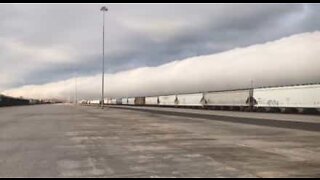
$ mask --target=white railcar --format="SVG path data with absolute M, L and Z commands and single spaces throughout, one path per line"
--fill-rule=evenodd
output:
M 203 100 L 203 93 L 194 93 L 192 94 L 183 94 L 177 95 L 177 101 L 178 99 L 177 104 L 180 106 L 203 106 L 204 101 Z
M 122 98 L 122 103 L 123 105 L 127 105 L 128 103 L 128 98 Z
M 250 96 L 250 91 L 252 91 L 248 89 L 246 90 L 240 90 L 226 91 L 214 92 L 210 92 L 204 93 L 204 98 L 206 102 L 206 105 L 211 106 L 227 106 L 234 107 L 232 106 L 241 107 L 248 106 L 248 99 Z
M 105 99 L 104 100 L 104 104 L 111 104 L 111 98 L 107 98 Z
M 165 96 L 159 96 L 159 105 L 166 106 L 173 106 L 177 105 L 177 96 L 175 95 L 169 95 Z
M 148 105 L 158 105 L 158 97 L 157 96 L 155 97 L 146 97 L 145 100 L 145 104 Z
M 314 85 L 306 85 L 292 86 L 280 87 L 264 88 L 260 88 L 254 89 L 253 96 L 257 102 L 256 107 L 266 107 L 289 108 L 314 108 L 320 110 L 320 87 L 319 83 Z
M 117 99 L 113 98 L 111 100 L 111 104 L 113 105 L 117 104 Z
M 135 105 L 135 98 L 128 98 L 128 105 Z
M 97 105 L 95 104 L 100 104 L 100 100 L 90 100 L 90 104 Z

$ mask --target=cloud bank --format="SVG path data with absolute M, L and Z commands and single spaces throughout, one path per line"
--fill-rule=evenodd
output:
M 113 74 L 106 74 L 105 79 L 105 97 L 123 97 L 146 96 L 169 94 L 198 92 L 235 89 L 251 87 L 251 81 L 254 87 L 288 85 L 310 83 L 320 83 L 320 32 L 315 32 L 299 34 L 284 38 L 274 41 L 242 48 L 235 49 L 220 53 L 210 55 L 194 57 L 175 61 L 156 67 L 146 67 L 120 72 Z M 25 86 L 23 87 L 4 91 L 4 94 L 15 96 L 21 96 L 31 98 L 47 98 L 72 99 L 77 85 L 78 99 L 99 99 L 101 91 L 101 74 L 85 77 L 71 78 L 66 80 L 40 85 Z
M 113 73 L 143 67 L 154 67 L 177 60 L 195 56 L 212 54 L 250 45 L 259 44 L 296 34 L 320 30 L 320 4 L 207 4 L 106 4 L 0 4 L 0 92 L 10 89 L 28 85 L 38 85 L 66 80 L 73 77 L 75 71 L 80 77 L 93 76 L 101 72 L 102 21 L 101 6 L 107 5 L 109 9 L 106 18 L 106 73 Z

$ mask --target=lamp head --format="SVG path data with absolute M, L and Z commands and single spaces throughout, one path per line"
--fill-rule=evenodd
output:
M 104 6 L 99 10 L 104 11 L 108 11 L 108 8 L 105 6 Z

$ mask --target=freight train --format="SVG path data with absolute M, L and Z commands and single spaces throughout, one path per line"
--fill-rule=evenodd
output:
M 12 106 L 29 105 L 46 104 L 61 103 L 61 101 L 57 100 L 47 100 L 29 99 L 18 98 L 2 95 L 0 93 L 0 107 L 8 106 Z
M 301 113 L 306 112 L 320 112 L 320 84 L 307 84 L 303 85 L 286 86 L 276 87 L 266 87 L 245 89 L 241 89 L 221 91 L 203 92 L 198 93 L 180 94 L 162 95 L 156 96 L 138 97 L 108 98 L 104 100 L 104 104 L 111 105 L 151 106 L 170 107 L 182 107 L 199 108 L 223 110 L 235 110 L 252 111 L 275 112 L 297 112 Z M 96 105 L 101 104 L 101 101 L 97 100 L 84 102 L 87 104 Z
M 24 105 L 29 105 L 30 101 L 25 99 L 19 98 L 15 98 L 7 96 L 1 95 L 0 96 L 0 107 L 5 106 L 9 106 Z

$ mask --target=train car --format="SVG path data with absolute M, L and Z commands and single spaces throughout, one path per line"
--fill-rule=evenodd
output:
M 135 98 L 128 98 L 128 105 L 135 105 Z
M 0 96 L 0 106 L 9 106 L 24 105 L 28 105 L 30 104 L 29 100 L 24 99 L 20 98 L 15 98 L 7 96 L 1 95 Z
M 3 107 L 5 103 L 4 102 L 4 96 L 2 95 L 0 95 L 0 108 L 2 105 Z
M 137 105 L 145 105 L 145 97 L 135 97 L 134 104 Z
M 30 99 L 29 102 L 30 105 L 34 105 L 42 103 L 39 101 L 41 100 L 34 99 Z M 88 103 L 86 100 L 85 103 Z M 81 102 L 82 104 L 84 103 L 82 102 Z
M 112 98 L 111 101 L 111 105 L 116 105 L 117 103 L 117 99 L 116 98 Z
M 153 96 L 155 97 L 146 97 L 145 100 L 145 104 L 151 106 L 155 106 L 159 104 L 159 100 L 157 96 Z
M 112 99 L 114 98 L 109 98 L 108 100 L 108 104 L 111 105 L 112 103 Z
M 217 109 L 238 109 L 243 110 L 250 107 L 250 103 L 249 103 L 252 96 L 252 89 L 246 89 L 244 90 L 236 90 L 226 91 L 208 92 L 204 93 L 204 95 L 205 107 Z
M 104 101 L 105 104 L 111 104 L 112 98 L 106 98 Z
M 81 100 L 77 102 L 79 103 L 77 104 L 82 104 L 83 105 L 88 104 L 86 100 Z M 36 104 L 36 101 L 32 100 L 30 100 L 30 104 Z
M 128 103 L 128 98 L 122 98 L 122 105 L 127 105 Z
M 122 103 L 122 98 L 116 98 L 116 103 L 117 105 L 121 105 Z
M 167 95 L 165 96 L 159 96 L 159 105 L 164 106 L 177 106 L 178 100 L 176 95 Z
M 92 105 L 99 105 L 100 104 L 100 100 L 91 100 L 88 102 Z
M 267 111 L 276 110 L 273 108 L 278 108 L 281 112 L 292 111 L 292 110 L 302 112 L 310 110 L 316 110 L 320 112 L 320 84 L 314 84 L 312 85 L 304 85 L 292 86 L 280 87 L 262 88 L 258 88 L 254 89 L 253 97 L 257 102 L 256 107 L 263 110 Z
M 191 94 L 178 94 L 177 97 L 177 105 L 180 106 L 197 107 L 203 107 L 204 103 L 205 103 L 203 93 L 195 93 Z

